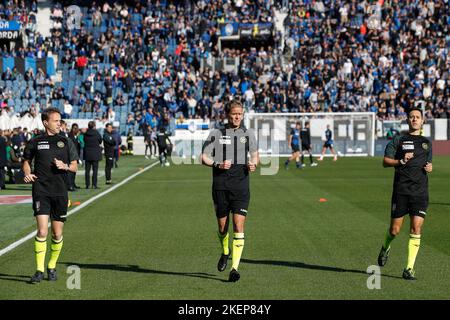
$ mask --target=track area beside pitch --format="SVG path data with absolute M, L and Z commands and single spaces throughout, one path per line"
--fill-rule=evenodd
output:
M 450 267 L 450 199 L 448 193 L 448 182 L 450 178 L 450 163 L 448 157 L 435 157 L 434 171 L 430 176 L 430 200 L 429 213 L 424 226 L 421 247 L 416 264 L 417 281 L 407 282 L 400 277 L 406 260 L 409 221 L 405 224 L 401 234 L 393 243 L 389 262 L 381 271 L 381 289 L 368 290 L 366 268 L 376 263 L 379 250 L 389 222 L 390 199 L 394 169 L 382 169 L 381 158 L 342 158 L 335 162 L 328 158 L 314 167 L 297 170 L 293 163 L 286 172 L 281 164 L 278 175 L 269 176 L 253 175 L 251 179 L 251 200 L 245 233 L 246 241 L 240 266 L 241 280 L 236 283 L 227 283 L 228 271 L 220 274 L 215 268 L 220 254 L 211 195 L 211 169 L 197 165 L 171 166 L 167 168 L 154 167 L 69 218 L 65 228 L 63 249 L 57 268 L 60 278 L 55 284 L 45 281 L 37 286 L 26 283 L 34 271 L 33 247 L 31 240 L 0 258 L 0 299 L 272 299 L 449 299 Z M 80 267 L 81 289 L 67 289 L 66 282 L 70 275 L 66 273 L 67 267 L 73 265 Z M 132 159 L 133 174 L 144 160 L 137 156 Z M 8 236 L 9 243 L 19 239 L 21 230 L 17 235 Z M 31 210 L 27 211 L 27 219 L 32 216 Z
M 69 208 L 69 212 L 89 199 L 109 189 L 133 174 L 141 170 L 157 160 L 146 160 L 142 157 L 131 157 L 123 156 L 120 159 L 118 168 L 113 169 L 113 185 L 105 185 L 104 166 L 104 161 L 99 162 L 99 176 L 98 180 L 100 189 L 85 189 L 84 168 L 79 165 L 76 180 L 77 185 L 82 187 L 75 192 L 69 192 L 69 198 L 73 205 Z M 18 204 L 7 204 L 6 200 L 0 202 L 0 249 L 5 247 L 17 238 L 34 230 L 35 224 L 31 202 Z M 20 184 L 12 185 L 8 184 L 6 189 L 1 191 L 0 196 L 9 197 L 15 196 L 20 197 L 31 196 L 31 190 L 32 186 L 28 184 Z

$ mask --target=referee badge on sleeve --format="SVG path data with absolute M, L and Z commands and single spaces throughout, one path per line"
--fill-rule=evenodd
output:
M 59 148 L 64 148 L 65 145 L 63 141 L 59 141 L 58 140 L 57 145 Z
M 424 150 L 428 150 L 428 144 L 426 143 L 422 143 L 422 147 Z
M 247 141 L 246 137 L 241 137 L 240 140 L 241 143 L 245 144 Z

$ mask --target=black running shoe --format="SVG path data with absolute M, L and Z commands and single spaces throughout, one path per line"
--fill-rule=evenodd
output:
M 36 283 L 40 283 L 44 278 L 44 273 L 40 271 L 36 271 L 36 273 L 31 277 L 30 282 L 31 283 L 35 284 Z
M 386 249 L 382 248 L 384 247 L 382 245 L 378 258 L 378 265 L 382 267 L 383 266 L 386 264 L 389 256 L 390 251 L 390 247 L 389 247 Z
M 217 269 L 218 267 L 218 271 L 222 272 L 226 269 L 229 256 L 229 253 L 228 255 L 222 254 L 218 262 Z
M 240 275 L 238 271 L 234 269 L 232 269 L 229 275 L 229 282 L 236 282 L 240 279 Z
M 403 279 L 408 280 L 417 280 L 416 276 L 415 278 L 415 273 L 413 269 L 409 268 L 407 269 L 405 268 L 402 275 Z
M 56 281 L 57 279 L 57 274 L 56 269 L 49 269 L 51 268 L 47 269 L 48 281 Z

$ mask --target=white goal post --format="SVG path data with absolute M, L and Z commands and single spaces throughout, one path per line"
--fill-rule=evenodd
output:
M 266 156 L 287 156 L 291 154 L 291 149 L 288 148 L 288 138 L 290 133 L 296 122 L 301 122 L 303 127 L 306 122 L 310 123 L 312 151 L 315 156 L 320 155 L 325 138 L 325 131 L 328 124 L 333 134 L 334 146 L 340 156 L 374 156 L 375 146 L 375 113 L 367 112 L 311 113 L 252 113 L 248 112 L 245 117 L 245 123 L 246 127 L 255 131 L 259 144 L 259 150 L 261 155 Z M 331 152 L 327 151 L 328 157 Z

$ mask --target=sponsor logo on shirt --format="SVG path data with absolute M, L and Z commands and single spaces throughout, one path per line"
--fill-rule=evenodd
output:
M 414 150 L 414 145 L 412 145 L 406 144 L 402 145 L 402 149 L 405 150 Z
M 229 136 L 223 136 L 219 139 L 219 143 L 222 144 L 231 145 L 231 137 Z
M 39 144 L 37 147 L 38 150 L 45 150 L 45 149 L 49 150 L 50 148 L 49 144 Z

